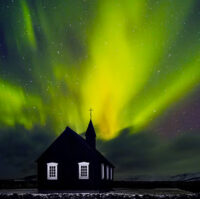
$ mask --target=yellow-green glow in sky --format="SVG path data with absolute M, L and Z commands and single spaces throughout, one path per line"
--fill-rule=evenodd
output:
M 200 81 L 199 56 L 199 47 L 197 34 L 199 28 L 190 27 L 188 21 L 192 20 L 192 11 L 194 10 L 196 1 L 178 0 L 155 1 L 137 0 L 116 1 L 112 0 L 93 1 L 57 1 L 46 4 L 42 2 L 32 2 L 21 0 L 13 6 L 14 15 L 9 16 L 9 22 L 13 28 L 12 32 L 5 24 L 5 42 L 10 53 L 15 48 L 16 54 L 7 53 L 8 59 L 0 62 L 2 72 L 12 74 L 9 78 L 2 75 L 0 83 L 1 92 L 0 96 L 1 108 L 6 117 L 0 117 L 0 122 L 7 126 L 24 125 L 28 130 L 36 125 L 44 125 L 50 122 L 55 132 L 59 133 L 68 125 L 81 133 L 85 130 L 89 119 L 89 108 L 93 109 L 93 121 L 98 130 L 98 136 L 103 139 L 113 139 L 121 129 L 132 126 L 136 132 L 147 127 L 152 122 L 157 120 L 162 113 L 181 99 L 190 94 L 192 90 L 198 86 Z M 13 19 L 16 15 L 18 22 Z M 9 66 L 8 71 L 4 66 Z

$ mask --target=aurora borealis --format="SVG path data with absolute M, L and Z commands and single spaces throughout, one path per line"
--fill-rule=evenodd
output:
M 89 120 L 89 108 L 93 109 L 93 122 L 96 127 L 99 140 L 111 142 L 123 135 L 123 130 L 129 128 L 133 136 L 144 136 L 141 132 L 150 130 L 168 138 L 187 131 L 200 130 L 199 119 L 200 109 L 196 108 L 199 102 L 200 68 L 200 4 L 198 0 L 78 0 L 9 0 L 5 1 L 1 0 L 0 6 L 0 131 L 4 132 L 11 131 L 17 134 L 18 130 L 34 133 L 38 128 L 44 131 L 49 131 L 55 136 L 61 133 L 67 125 L 80 133 L 84 132 Z

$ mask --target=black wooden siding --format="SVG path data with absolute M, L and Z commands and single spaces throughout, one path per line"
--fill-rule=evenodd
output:
M 82 137 L 77 134 L 69 128 L 66 129 L 57 139 L 40 157 L 37 161 L 38 163 L 38 188 L 41 189 L 105 189 L 111 187 L 112 181 L 106 179 L 106 166 L 113 167 L 113 177 L 114 175 L 114 166 L 95 149 L 91 148 Z M 47 163 L 51 163 L 49 162 L 54 162 L 58 163 L 58 180 L 47 180 Z M 89 162 L 89 179 L 79 179 L 79 169 L 78 162 Z M 104 165 L 104 180 L 101 179 L 101 166 L 102 162 Z M 109 172 L 110 175 L 110 169 Z

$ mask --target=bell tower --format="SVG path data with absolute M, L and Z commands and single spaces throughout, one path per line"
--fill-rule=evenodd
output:
M 92 109 L 88 110 L 90 111 L 90 120 L 86 133 L 85 132 L 86 141 L 92 148 L 96 148 L 96 135 L 92 121 Z

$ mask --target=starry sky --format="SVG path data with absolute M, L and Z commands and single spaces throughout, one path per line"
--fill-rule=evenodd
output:
M 131 178 L 137 174 L 164 175 L 172 175 L 188 172 L 200 172 L 199 162 L 200 142 L 200 24 L 200 2 L 196 0 L 108 0 L 65 0 L 6 0 L 0 0 L 0 144 L 0 168 L 5 171 L 1 178 L 22 176 L 34 172 L 34 165 L 33 160 L 53 141 L 68 125 L 81 135 L 86 129 L 90 118 L 89 109 L 93 109 L 92 119 L 95 126 L 98 140 L 98 147 L 117 165 L 118 177 Z M 118 151 L 115 145 L 119 145 L 123 150 Z M 7 147 L 6 143 L 11 143 L 11 147 Z

